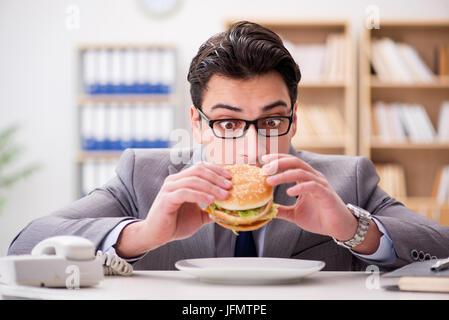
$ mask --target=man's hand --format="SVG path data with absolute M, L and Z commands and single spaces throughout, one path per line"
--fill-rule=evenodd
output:
M 212 222 L 207 213 L 200 208 L 197 203 L 210 204 L 216 199 L 225 199 L 229 197 L 228 190 L 232 187 L 231 176 L 225 169 L 212 163 L 200 162 L 185 170 L 167 177 L 152 205 L 145 220 L 127 225 L 122 231 L 115 247 L 116 252 L 122 257 L 134 257 L 156 248 L 168 242 L 189 237 L 205 224 Z
M 310 232 L 327 235 L 331 236 L 341 241 L 349 240 L 353 237 L 357 229 L 358 221 L 345 205 L 342 200 L 329 184 L 324 175 L 300 159 L 289 154 L 269 154 L 261 157 L 265 164 L 262 168 L 266 173 L 270 175 L 267 179 L 267 184 L 276 185 L 295 182 L 297 183 L 286 191 L 289 196 L 298 196 L 297 200 L 295 204 L 291 206 L 279 206 L 277 217 L 287 220 Z M 374 221 L 372 221 L 365 239 L 361 244 L 353 248 L 354 251 L 365 254 L 372 254 L 377 250 L 381 234 Z

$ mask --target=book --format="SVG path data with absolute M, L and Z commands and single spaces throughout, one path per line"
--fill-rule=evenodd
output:
M 380 179 L 378 186 L 394 198 L 405 198 L 407 195 L 405 173 L 403 166 L 393 163 L 375 163 L 375 167 Z
M 86 49 L 81 51 L 81 78 L 83 86 L 83 93 L 91 95 L 104 94 L 169 94 L 175 91 L 176 82 L 176 54 L 174 49 L 148 48 L 109 48 L 96 47 Z
M 406 83 L 421 82 L 430 82 L 434 81 L 435 75 L 427 65 L 419 54 L 417 50 L 408 44 L 397 42 L 387 37 L 373 40 L 371 48 L 371 64 L 376 74 L 380 80 L 385 81 Z
M 439 142 L 449 142 L 449 101 L 444 101 L 446 102 L 443 102 L 440 108 L 439 116 L 438 121 L 438 129 L 437 127 L 438 132 L 437 134 Z
M 349 42 L 348 37 L 343 34 L 337 33 L 331 33 L 326 38 L 325 43 L 300 44 L 296 44 L 284 39 L 284 44 L 301 69 L 302 78 L 304 82 L 326 82 L 343 81 L 345 80 L 347 65 L 347 59 L 349 52 Z
M 445 76 L 449 75 L 449 44 L 439 44 L 437 48 L 436 49 L 436 54 L 435 61 L 437 74 L 441 76 Z
M 376 101 L 373 106 L 373 110 L 372 133 L 374 137 L 378 137 L 381 142 L 386 143 L 401 143 L 405 142 L 420 143 L 431 143 L 436 141 L 439 134 L 435 129 L 431 120 L 428 115 L 424 106 L 417 104 L 410 104 L 395 102 L 391 103 L 387 103 L 380 101 Z M 439 125 L 444 135 L 447 130 L 445 127 L 447 120 L 439 119 L 444 123 Z M 443 111 L 446 113 L 449 111 Z
M 344 118 L 338 107 L 334 106 L 314 105 L 303 105 L 297 110 L 298 121 L 297 123 L 298 127 L 297 132 L 293 138 L 293 143 L 299 145 L 302 143 L 308 143 L 312 144 L 318 142 L 327 142 L 339 144 L 343 144 L 346 133 Z
M 111 179 L 115 176 L 116 161 L 112 160 L 102 159 L 95 160 L 91 159 L 87 159 L 82 163 L 81 168 L 81 192 L 83 197 L 87 195 L 96 188 L 101 186 L 107 183 Z
M 89 103 L 80 108 L 81 113 L 80 120 L 81 139 L 80 144 L 82 149 L 88 151 L 111 150 L 123 150 L 127 148 L 166 148 L 170 146 L 170 137 L 171 133 L 174 128 L 174 106 L 170 105 L 151 103 L 142 103 L 138 102 L 134 103 L 125 102 L 121 103 L 115 102 L 110 104 L 96 103 Z
M 400 52 L 400 54 L 408 68 L 414 81 L 421 82 L 432 82 L 434 79 L 434 75 L 428 66 L 424 62 L 420 57 L 416 50 L 408 44 L 402 43 L 398 43 L 397 47 Z
M 383 287 L 396 286 L 401 290 L 408 291 L 443 292 L 449 292 L 449 270 L 444 270 L 436 272 L 431 270 L 431 267 L 439 260 L 434 257 L 433 259 L 413 262 L 405 266 L 382 275 L 381 278 L 381 284 Z
M 438 203 L 449 203 L 449 165 L 448 165 L 439 169 L 436 179 L 436 198 Z

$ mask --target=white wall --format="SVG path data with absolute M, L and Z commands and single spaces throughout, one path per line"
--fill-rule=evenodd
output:
M 156 19 L 148 16 L 136 0 L 1 0 L 0 5 L 0 129 L 17 120 L 23 126 L 17 140 L 26 147 L 26 155 L 18 164 L 29 161 L 39 160 L 44 166 L 39 172 L 28 179 L 20 182 L 7 192 L 8 202 L 0 216 L 0 256 L 5 255 L 10 241 L 30 220 L 49 213 L 73 201 L 76 195 L 75 158 L 77 146 L 76 102 L 76 72 L 75 49 L 79 43 L 110 42 L 168 42 L 179 46 L 181 96 L 179 126 L 188 128 L 188 109 L 190 102 L 186 77 L 189 64 L 200 44 L 213 34 L 222 30 L 225 20 L 230 18 L 259 19 L 350 19 L 356 36 L 363 24 L 366 6 L 374 4 L 379 6 L 381 18 L 426 19 L 449 19 L 449 0 L 401 1 L 349 0 L 345 1 L 321 0 L 279 0 L 275 1 L 261 0 L 246 1 L 230 0 L 225 1 L 183 0 L 179 11 L 165 19 Z M 80 27 L 77 31 L 66 28 L 67 9 L 71 4 L 80 8 Z

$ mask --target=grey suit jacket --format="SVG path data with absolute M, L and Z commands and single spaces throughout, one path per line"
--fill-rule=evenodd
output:
M 8 254 L 27 254 L 40 241 L 48 237 L 58 235 L 77 235 L 90 239 L 98 248 L 109 232 L 122 221 L 128 219 L 144 219 L 148 212 L 166 177 L 192 166 L 194 159 L 200 159 L 201 148 L 193 148 L 184 153 L 185 162 L 177 163 L 171 161 L 170 153 L 175 149 L 128 149 L 122 155 L 116 169 L 116 176 L 105 185 L 92 191 L 88 195 L 49 215 L 37 219 L 28 224 L 14 239 L 9 248 Z M 423 251 L 439 258 L 449 256 L 449 227 L 444 227 L 408 209 L 391 197 L 378 187 L 379 178 L 371 161 L 365 157 L 354 157 L 334 155 L 321 155 L 304 151 L 297 151 L 290 147 L 290 153 L 300 158 L 325 175 L 330 184 L 345 203 L 352 203 L 369 211 L 383 224 L 392 240 L 397 256 L 395 261 L 388 265 L 378 266 L 385 271 L 412 262 L 411 250 Z M 370 262 L 357 257 L 348 250 L 337 245 L 331 237 L 312 233 L 304 230 L 294 224 L 281 219 L 275 219 L 267 225 L 262 256 L 269 257 L 322 260 L 327 264 L 324 270 L 363 270 Z M 190 238 L 170 242 L 148 253 L 134 264 L 135 269 L 154 269 L 158 270 L 175 269 L 174 263 L 181 259 L 216 256 L 215 230 L 221 226 L 212 223 L 204 226 Z M 293 184 L 285 184 L 279 186 L 274 197 L 274 202 L 286 205 L 293 204 L 297 198 L 287 196 L 286 189 Z

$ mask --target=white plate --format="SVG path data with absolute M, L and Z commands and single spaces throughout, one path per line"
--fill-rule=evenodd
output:
M 321 261 L 292 259 L 270 258 L 201 258 L 195 259 L 179 260 L 175 265 L 177 269 L 188 273 L 197 277 L 202 281 L 219 283 L 234 284 L 271 284 L 295 282 L 302 278 L 320 270 L 326 265 Z

